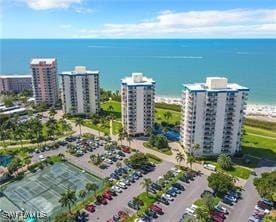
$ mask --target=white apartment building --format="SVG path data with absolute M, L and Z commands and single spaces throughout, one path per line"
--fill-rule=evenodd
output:
M 149 127 L 153 127 L 154 121 L 154 108 L 155 86 L 155 82 L 153 79 L 146 77 L 141 73 L 133 73 L 131 77 L 126 77 L 121 80 L 122 115 L 122 119 L 123 127 L 129 135 L 137 136 L 146 134 Z
M 207 77 L 206 82 L 207 83 L 184 84 L 184 89 L 182 93 L 182 110 L 181 133 L 181 144 L 189 151 L 194 151 L 193 147 L 195 144 L 199 144 L 200 148 L 194 153 L 199 156 L 204 155 L 216 155 L 222 153 L 234 154 L 235 152 L 240 151 L 240 143 L 244 112 L 249 89 L 241 86 L 235 83 L 228 83 L 227 78 L 217 77 Z
M 32 59 L 30 66 L 32 75 L 33 93 L 35 98 L 35 102 L 38 103 L 46 102 L 49 105 L 55 105 L 58 99 L 58 92 L 57 71 L 57 62 L 55 58 L 34 58 L 36 59 Z
M 100 99 L 99 76 L 99 71 L 92 71 L 86 70 L 86 66 L 76 66 L 75 69 L 76 70 L 63 72 L 60 74 L 62 85 L 62 93 L 63 109 L 65 113 L 76 114 L 94 114 L 100 111 Z

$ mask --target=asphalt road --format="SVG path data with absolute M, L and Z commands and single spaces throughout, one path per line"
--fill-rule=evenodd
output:
M 113 215 L 117 214 L 119 210 L 126 210 L 129 212 L 133 212 L 130 208 L 126 207 L 129 200 L 143 192 L 144 190 L 140 184 L 144 177 L 145 178 L 150 178 L 153 180 L 157 180 L 159 176 L 164 175 L 170 168 L 174 166 L 174 164 L 172 163 L 163 161 L 162 163 L 157 165 L 155 170 L 149 174 L 145 175 L 133 184 L 112 200 L 108 202 L 108 205 L 102 206 L 96 206 L 96 210 L 95 212 L 91 214 L 89 212 L 89 221 L 93 222 L 97 221 L 101 222 L 105 222 L 109 219 L 113 217 Z
M 242 193 L 242 200 L 239 201 L 236 205 L 232 207 L 227 207 L 230 208 L 230 213 L 226 220 L 224 221 L 229 222 L 244 222 L 248 221 L 248 219 L 252 214 L 254 210 L 254 208 L 258 200 L 260 200 L 260 197 L 257 192 L 253 183 L 253 181 L 255 177 L 254 176 L 250 176 L 245 185 L 243 188 L 244 190 Z M 259 167 L 255 169 L 256 174 L 259 176 L 264 172 L 270 172 L 276 165 L 276 164 L 271 161 L 264 160 L 260 160 Z

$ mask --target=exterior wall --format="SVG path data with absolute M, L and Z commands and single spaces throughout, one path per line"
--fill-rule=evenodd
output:
M 241 131 L 245 106 L 249 89 L 234 90 L 230 89 L 222 90 L 201 90 L 203 89 L 191 90 L 185 88 L 182 93 L 182 97 L 181 130 L 180 129 L 181 137 L 181 144 L 189 151 L 191 151 L 194 144 L 199 144 L 201 149 L 194 154 L 199 155 L 216 155 L 222 152 L 232 154 L 240 150 L 240 145 Z
M 62 81 L 62 90 L 63 96 L 64 110 L 66 113 L 83 114 L 87 114 L 85 115 L 97 113 L 99 110 L 99 74 L 60 74 Z
M 32 77 L 30 76 L 15 77 L 11 76 L 0 76 L 0 92 L 15 92 L 17 93 L 22 91 L 26 89 L 32 89 Z
M 34 62 L 32 62 L 30 66 L 32 72 L 33 90 L 36 104 L 37 103 L 45 102 L 49 105 L 53 105 L 57 102 L 58 98 L 58 93 L 57 72 L 57 65 L 56 60 L 52 59 L 50 64 L 47 60 L 48 59 L 41 59 L 38 63 Z
M 214 154 L 218 154 L 221 153 L 221 148 L 223 144 L 223 134 L 225 118 L 225 109 L 226 97 L 226 93 L 218 93 L 217 98 L 217 106 L 215 111 L 216 113 L 216 119 L 214 135 L 215 135 L 214 139 L 213 152 Z
M 122 121 L 123 127 L 129 135 L 146 135 L 148 127 L 153 127 L 154 119 L 154 105 L 155 87 L 155 83 L 151 78 L 149 83 L 149 81 L 144 81 L 144 77 L 139 73 L 131 75 L 133 82 L 129 83 L 131 78 L 127 77 L 122 80 L 121 89 L 121 95 L 122 99 L 121 103 L 122 111 Z
M 139 104 L 137 105 L 136 106 L 136 133 L 139 134 L 141 133 L 142 135 L 144 132 L 144 108 L 145 110 L 144 103 L 144 87 L 137 87 L 136 90 L 136 104 Z

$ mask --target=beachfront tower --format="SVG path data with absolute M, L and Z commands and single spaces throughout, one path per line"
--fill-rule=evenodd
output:
M 207 77 L 206 82 L 207 83 L 184 84 L 184 89 L 182 93 L 182 109 L 181 132 L 181 142 L 187 151 L 192 152 L 198 156 L 211 155 L 216 155 L 223 153 L 233 154 L 241 150 L 240 145 L 244 112 L 249 89 L 234 83 L 228 83 L 227 78 L 217 77 Z M 196 144 L 200 145 L 198 149 L 193 148 Z
M 63 109 L 65 113 L 76 114 L 85 114 L 85 115 L 98 113 L 100 109 L 100 99 L 99 76 L 99 71 L 92 71 L 86 70 L 86 66 L 76 66 L 75 69 L 76 70 L 63 72 L 60 74 L 62 85 L 62 93 Z
M 48 104 L 49 105 L 55 105 L 58 99 L 58 92 L 57 71 L 57 64 L 56 59 L 52 58 L 36 58 L 31 60 L 30 68 L 31 68 L 32 77 L 33 91 L 36 103 L 40 103 L 44 102 Z
M 138 136 L 147 134 L 149 127 L 153 127 L 154 119 L 154 108 L 155 86 L 155 82 L 153 79 L 146 77 L 141 73 L 132 73 L 132 77 L 126 77 L 121 80 L 122 116 L 122 121 L 123 127 L 129 135 Z

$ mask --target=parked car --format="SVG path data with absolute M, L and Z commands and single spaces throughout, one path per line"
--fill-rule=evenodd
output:
M 225 218 L 225 214 L 222 212 L 215 210 L 213 210 L 212 213 L 212 215 L 215 215 L 220 217 L 224 219 Z
M 129 207 L 135 210 L 139 210 L 140 209 L 139 206 L 136 205 L 132 202 L 134 201 L 129 201 L 128 204 Z
M 179 190 L 184 191 L 185 189 L 183 185 L 179 183 L 175 183 L 173 184 L 172 185 L 172 186 L 177 188 Z
M 232 200 L 225 197 L 222 199 L 222 202 L 228 205 L 233 205 L 233 204 Z
M 97 196 L 96 199 L 97 201 L 104 205 L 106 205 L 108 203 L 106 199 L 105 198 L 101 196 Z
M 224 222 L 224 219 L 216 215 L 212 215 L 212 217 L 211 217 L 213 221 L 218 222 Z
M 173 197 L 176 197 L 177 195 L 175 191 L 170 189 L 165 193 L 168 194 Z
M 151 185 L 155 190 L 159 190 L 159 192 L 162 188 L 159 184 L 155 183 L 152 183 Z
M 162 196 L 160 197 L 162 197 L 169 201 L 173 201 L 174 200 L 172 196 L 171 195 L 166 193 L 167 194 L 162 194 Z
M 164 214 L 163 210 L 162 209 L 162 208 L 155 204 L 151 204 L 150 206 L 150 210 L 151 209 L 160 215 Z
M 155 189 L 150 186 L 148 189 L 148 191 L 154 194 L 158 193 L 157 192 Z
M 164 205 L 169 205 L 169 201 L 165 198 L 161 196 L 161 197 L 156 200 L 159 201 L 161 203 L 166 204 Z
M 228 214 L 229 213 L 227 209 L 224 207 L 220 205 L 217 205 L 215 208 L 216 210 L 224 213 L 224 214 Z
M 118 212 L 118 216 L 121 218 L 126 217 L 128 214 L 125 212 L 121 210 L 119 211 Z
M 231 200 L 233 202 L 237 202 L 237 198 L 233 196 L 229 195 L 225 195 L 224 198 Z
M 107 192 L 111 195 L 113 196 L 117 196 L 116 191 L 110 188 Z
M 261 219 L 259 219 L 253 216 L 250 216 L 248 220 L 248 222 L 261 222 Z
M 110 188 L 112 189 L 117 193 L 121 193 L 122 191 L 123 190 L 119 187 L 115 185 Z
M 227 194 L 236 198 L 236 199 L 240 199 L 241 197 L 241 193 L 236 191 L 230 191 L 228 192 L 227 193 Z
M 127 189 L 127 186 L 124 182 L 120 181 L 122 182 L 118 182 L 117 185 L 119 187 L 123 189 Z
M 112 200 L 112 195 L 108 192 L 104 192 L 102 195 L 103 197 L 109 200 Z
M 189 183 L 190 182 L 188 177 L 186 175 L 182 175 L 184 176 L 180 177 L 180 181 L 187 183 Z
M 173 186 L 169 189 L 175 192 L 176 194 L 180 194 L 181 192 L 182 191 L 177 188 Z
M 258 201 L 257 204 L 260 208 L 269 210 L 270 212 L 272 208 L 272 207 L 264 202 L 262 201 Z
M 270 213 L 270 211 L 261 207 L 257 205 L 255 205 L 255 209 L 263 212 L 266 214 Z
M 95 206 L 92 204 L 88 205 L 85 206 L 85 210 L 86 210 L 91 213 L 95 212 Z

